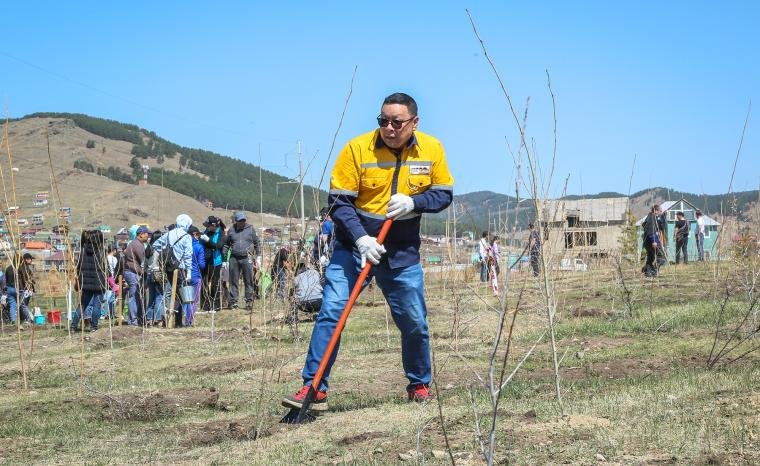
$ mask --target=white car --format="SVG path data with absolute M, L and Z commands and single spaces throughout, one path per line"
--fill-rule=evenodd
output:
M 563 258 L 561 260 L 559 270 L 564 271 L 587 271 L 588 267 L 582 259 L 578 258 Z

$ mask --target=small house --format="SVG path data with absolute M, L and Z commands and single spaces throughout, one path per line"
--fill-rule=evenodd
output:
M 690 223 L 689 238 L 687 245 L 687 256 L 689 261 L 697 260 L 698 257 L 695 236 L 695 232 L 697 229 L 697 222 L 695 213 L 698 209 L 690 202 L 682 198 L 676 201 L 668 201 L 661 203 L 661 207 L 666 219 L 665 246 L 667 257 L 670 261 L 675 261 L 675 242 L 674 237 L 676 217 L 677 212 L 683 212 L 685 219 Z M 705 234 L 703 247 L 705 260 L 718 259 L 718 253 L 716 246 L 718 235 L 718 229 L 720 223 L 703 213 L 705 228 Z M 635 223 L 638 228 L 639 238 L 641 238 L 643 231 L 642 225 L 647 216 L 644 216 Z M 642 249 L 641 241 L 639 241 L 639 248 Z
M 67 255 L 65 251 L 57 251 L 44 259 L 43 268 L 46 271 L 54 270 L 61 271 L 65 271 L 66 269 Z

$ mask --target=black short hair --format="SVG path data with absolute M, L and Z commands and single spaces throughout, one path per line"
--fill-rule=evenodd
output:
M 534 228 L 534 224 L 533 223 L 529 223 L 528 225 L 529 229 L 533 229 Z
M 488 237 L 488 233 L 487 231 L 483 231 L 481 236 L 482 238 L 486 238 Z
M 398 104 L 406 106 L 409 112 L 413 116 L 417 116 L 418 112 L 417 102 L 410 96 L 407 94 L 398 92 L 390 95 L 385 98 L 382 105 L 393 104 Z
M 685 214 L 681 211 L 676 212 L 676 215 L 679 216 L 683 217 L 684 215 Z

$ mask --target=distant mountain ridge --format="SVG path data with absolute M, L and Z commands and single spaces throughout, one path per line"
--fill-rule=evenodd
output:
M 509 229 L 516 224 L 518 229 L 525 228 L 528 222 L 535 218 L 534 209 L 531 199 L 521 199 L 515 216 L 515 197 L 490 191 L 479 191 L 454 196 L 454 201 L 460 231 L 468 230 L 478 233 L 484 230 L 501 230 L 505 226 Z M 657 187 L 638 191 L 630 196 L 631 209 L 635 217 L 644 216 L 652 204 L 683 198 L 687 199 L 709 216 L 736 216 L 742 222 L 755 221 L 758 198 L 758 190 L 716 195 L 703 195 L 670 189 L 665 187 Z M 601 192 L 596 194 L 580 195 L 569 195 L 561 198 L 568 200 L 629 197 L 625 194 L 614 192 Z M 443 213 L 436 216 L 442 221 L 449 213 Z

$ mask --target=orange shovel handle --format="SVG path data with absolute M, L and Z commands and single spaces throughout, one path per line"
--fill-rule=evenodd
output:
M 348 300 L 324 353 L 322 357 L 317 371 L 312 382 L 312 389 L 317 392 L 327 365 L 330 358 L 339 339 L 348 317 L 360 293 L 372 266 L 371 262 L 367 261 L 358 278 L 353 288 Z M 377 237 L 377 241 L 380 245 L 384 242 L 392 223 L 392 218 L 386 218 Z

